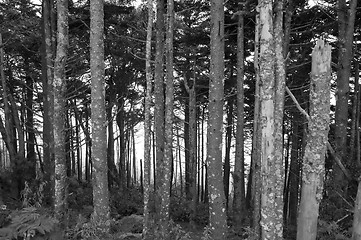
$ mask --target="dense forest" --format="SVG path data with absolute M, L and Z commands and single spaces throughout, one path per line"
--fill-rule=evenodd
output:
M 357 0 L 175 0 L 0 0 L 0 240 L 17 239 L 180 239 L 222 240 L 227 239 L 270 240 L 361 239 L 361 163 L 359 63 L 361 59 L 361 10 Z

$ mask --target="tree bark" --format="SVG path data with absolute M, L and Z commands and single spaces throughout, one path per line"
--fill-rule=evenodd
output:
M 245 190 L 244 167 L 244 101 L 244 44 L 244 16 L 242 12 L 238 15 L 237 36 L 237 117 L 236 140 L 236 151 L 234 171 L 233 178 L 234 189 L 233 208 L 233 217 L 237 231 L 241 231 L 242 225 L 244 220 L 246 216 L 245 207 Z
M 65 220 L 65 214 L 67 207 L 67 175 L 66 152 L 65 146 L 66 140 L 66 131 L 65 126 L 67 110 L 66 109 L 66 75 L 65 68 L 66 64 L 69 40 L 68 29 L 68 0 L 57 0 L 57 47 L 54 68 L 54 79 L 53 83 L 54 97 L 54 116 L 53 120 L 54 136 L 54 148 L 55 170 L 55 182 L 54 189 L 55 187 L 54 209 L 57 219 L 63 224 Z
M 227 227 L 224 190 L 222 178 L 222 145 L 223 123 L 223 108 L 224 86 L 224 4 L 223 0 L 211 0 L 211 17 L 210 52 L 211 56 L 210 63 L 209 101 L 209 115 L 207 137 L 207 158 L 209 170 L 208 174 L 209 194 L 209 218 L 211 234 L 211 238 L 219 240 L 226 239 Z
M 165 138 L 163 163 L 161 168 L 163 173 L 161 179 L 161 199 L 160 220 L 160 224 L 162 229 L 163 237 L 162 239 L 168 239 L 170 236 L 169 222 L 170 192 L 171 174 L 172 170 L 173 152 L 173 119 L 174 91 L 174 87 L 173 83 L 174 79 L 173 72 L 173 42 L 174 20 L 174 4 L 173 0 L 167 0 L 167 18 L 166 25 L 167 23 L 166 40 L 166 78 L 165 101 L 165 113 L 164 138 Z
M 153 17 L 153 0 L 147 0 L 148 20 L 147 26 L 146 49 L 146 69 L 145 67 L 146 75 L 146 83 L 144 115 L 144 194 L 143 198 L 144 204 L 144 217 L 143 230 L 142 235 L 145 240 L 151 239 L 150 233 L 151 229 L 150 212 L 150 205 L 149 205 L 151 186 L 150 187 L 151 165 L 151 117 L 150 113 L 151 103 L 152 76 L 151 67 L 151 45 L 152 39 Z
M 229 198 L 230 168 L 231 170 L 230 162 L 231 158 L 230 156 L 232 140 L 232 136 L 233 118 L 233 99 L 229 98 L 227 102 L 227 117 L 226 122 L 227 120 L 225 139 L 225 156 L 223 174 L 223 181 L 225 194 L 226 204 L 226 210 L 228 211 Z
M 54 78 L 53 69 L 54 69 L 53 65 L 55 44 L 54 33 L 55 28 L 54 5 L 53 0 L 43 0 L 42 5 L 42 71 L 43 93 L 43 106 L 44 110 L 43 115 L 43 143 L 44 175 L 44 179 L 49 183 L 45 185 L 45 192 L 47 192 L 46 199 L 46 203 L 50 205 L 53 203 L 53 197 L 54 187 L 53 183 L 54 177 L 54 158 L 53 153 L 54 149 L 53 128 L 52 122 L 54 108 L 53 107 L 54 102 L 53 95 L 53 76 Z
M 348 114 L 349 86 L 349 81 L 351 69 L 352 53 L 355 17 L 356 14 L 357 0 L 351 0 L 348 8 L 345 0 L 338 0 L 338 58 L 337 81 L 336 101 L 335 118 L 335 147 L 336 153 L 340 156 L 341 160 L 345 161 L 347 156 L 347 131 L 349 115 Z M 335 181 L 341 188 L 345 186 L 344 176 L 340 168 L 334 163 L 333 168 L 335 176 Z
M 330 105 L 330 88 L 331 66 L 331 47 L 323 39 L 319 39 L 312 53 L 312 65 L 310 91 L 310 115 L 308 125 L 308 133 L 303 162 L 303 172 L 302 181 L 301 200 L 299 208 L 298 224 L 297 229 L 297 240 L 312 240 L 316 239 L 317 229 L 317 224 L 319 209 L 319 205 L 323 195 L 323 180 L 325 171 L 324 166 L 328 140 L 328 136 L 330 117 L 329 113 Z
M 110 215 L 109 202 L 108 177 L 107 148 L 106 123 L 105 98 L 105 81 L 104 76 L 105 72 L 104 55 L 104 2 L 101 0 L 90 1 L 90 57 L 91 79 L 92 90 L 91 93 L 91 109 L 92 131 L 92 154 L 93 190 L 93 203 L 94 207 L 92 219 L 99 226 L 106 229 L 108 228 L 106 223 L 109 219 Z

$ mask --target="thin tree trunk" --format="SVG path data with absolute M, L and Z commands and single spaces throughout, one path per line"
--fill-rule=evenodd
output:
M 303 170 L 301 200 L 299 208 L 298 224 L 297 229 L 297 240 L 315 240 L 317 233 L 317 224 L 319 209 L 319 205 L 323 195 L 323 180 L 325 172 L 324 166 L 325 162 L 325 157 L 327 146 L 330 117 L 329 113 L 330 105 L 330 88 L 331 66 L 331 46 L 325 43 L 323 39 L 319 39 L 312 53 L 312 61 L 310 99 L 310 113 L 309 117 L 307 142 L 303 162 Z
M 144 240 L 152 239 L 150 233 L 151 229 L 150 208 L 149 199 L 150 201 L 151 181 L 150 179 L 151 175 L 151 117 L 150 113 L 151 101 L 152 77 L 151 66 L 151 45 L 152 39 L 153 17 L 153 0 L 147 0 L 148 18 L 147 28 L 146 47 L 146 90 L 145 95 L 144 128 L 144 194 L 143 198 L 144 204 L 144 215 L 143 232 L 142 232 Z
M 241 232 L 242 223 L 246 216 L 245 207 L 245 190 L 244 167 L 244 101 L 244 16 L 242 11 L 238 16 L 237 33 L 237 114 L 236 137 L 236 151 L 234 171 L 233 178 L 234 189 L 233 208 L 233 218 L 235 223 L 235 227 L 237 231 Z
M 47 204 L 52 205 L 53 201 L 53 196 L 54 186 L 52 180 L 54 176 L 54 170 L 53 151 L 54 145 L 52 124 L 53 112 L 53 96 L 52 92 L 53 76 L 53 64 L 55 43 L 54 34 L 55 22 L 53 13 L 54 9 L 54 5 L 53 0 L 43 0 L 42 3 L 42 79 L 44 96 L 43 97 L 43 106 L 44 110 L 43 115 L 43 140 L 44 144 L 43 149 L 44 173 L 44 180 L 48 182 L 45 186 L 45 192 L 48 193 L 45 200 Z
M 295 229 L 297 225 L 297 220 L 299 193 L 299 183 L 300 179 L 299 178 L 300 174 L 299 159 L 303 156 L 299 153 L 302 148 L 300 139 L 302 139 L 303 128 L 300 122 L 301 117 L 299 113 L 296 112 L 293 117 L 292 122 L 292 135 L 291 154 L 290 167 L 288 181 L 288 188 L 289 190 L 287 194 L 288 198 L 288 210 L 287 225 Z
M 184 83 L 185 87 L 189 96 L 188 99 L 189 104 L 188 107 L 188 135 L 184 137 L 187 138 L 188 144 L 188 160 L 189 158 L 188 167 L 188 180 L 186 184 L 188 183 L 189 187 L 189 193 L 188 197 L 191 202 L 190 207 L 190 217 L 191 225 L 195 227 L 195 221 L 197 201 L 197 194 L 196 189 L 197 185 L 196 181 L 197 171 L 197 144 L 196 137 L 197 139 L 196 120 L 197 113 L 196 102 L 196 80 L 194 76 L 191 88 L 188 83 L 188 77 Z
M 249 202 L 246 206 L 249 206 L 252 211 L 252 218 L 251 225 L 254 233 L 259 239 L 261 236 L 261 228 L 260 223 L 261 215 L 260 209 L 261 205 L 260 201 L 261 197 L 261 177 L 260 173 L 261 161 L 261 153 L 259 150 L 261 147 L 261 126 L 260 113 L 261 109 L 260 86 L 260 76 L 259 59 L 260 43 L 259 39 L 260 32 L 258 27 L 256 27 L 255 32 L 255 56 L 254 65 L 256 82 L 255 85 L 255 92 L 254 115 L 253 129 L 252 148 L 251 165 L 248 185 L 247 188 L 247 198 Z M 256 16 L 256 25 L 258 26 L 260 23 L 260 18 L 258 13 Z
M 350 157 L 354 160 L 356 155 L 356 149 L 355 147 L 357 139 L 356 136 L 356 132 L 358 131 L 359 127 L 359 111 L 358 111 L 360 107 L 360 95 L 359 74 L 359 64 L 356 60 L 355 65 L 355 73 L 354 88 L 354 92 L 352 110 L 352 118 L 351 123 L 352 123 L 351 127 L 350 146 Z M 359 167 L 361 166 L 359 162 L 358 161 L 351 161 L 353 162 L 353 166 L 351 167 Z
M 357 0 L 353 0 L 349 1 L 349 6 L 346 5 L 346 0 L 338 0 L 338 58 L 337 81 L 336 101 L 335 118 L 335 147 L 336 153 L 340 156 L 341 160 L 345 161 L 347 156 L 347 131 L 349 115 L 348 116 L 349 83 L 351 68 L 351 64 L 353 53 L 353 48 L 352 50 L 353 43 L 354 27 L 357 3 Z M 346 183 L 341 170 L 335 163 L 333 167 L 335 179 L 334 183 L 337 183 L 337 187 L 341 188 L 345 187 Z
M 162 182 L 161 180 L 164 174 L 162 167 L 164 160 L 164 146 L 165 142 L 164 133 L 164 125 L 165 121 L 164 110 L 165 106 L 164 91 L 164 36 L 164 0 L 157 0 L 156 35 L 156 51 L 155 56 L 154 89 L 154 120 L 156 156 L 156 176 L 155 187 L 156 191 L 155 200 L 156 214 L 157 218 L 156 221 L 157 223 L 160 217 L 161 205 L 161 188 Z
M 225 140 L 225 156 L 223 174 L 223 180 L 224 188 L 226 203 L 226 209 L 228 213 L 229 193 L 230 172 L 230 155 L 232 139 L 232 135 L 233 115 L 233 99 L 229 97 L 227 104 L 227 122 Z
M 353 220 L 352 235 L 352 240 L 360 240 L 361 238 L 361 187 L 360 180 L 359 178 L 358 188 L 356 197 L 355 201 L 354 214 Z

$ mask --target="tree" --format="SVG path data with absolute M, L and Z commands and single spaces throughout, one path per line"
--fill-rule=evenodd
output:
M 171 178 L 173 155 L 173 119 L 174 111 L 173 113 L 174 95 L 174 87 L 173 80 L 174 82 L 173 69 L 173 42 L 174 20 L 174 0 L 167 0 L 167 18 L 166 25 L 167 23 L 166 40 L 166 77 L 165 102 L 165 120 L 164 133 L 165 139 L 164 152 L 164 156 L 161 168 L 164 175 L 158 177 L 160 181 L 161 185 L 161 198 L 160 221 L 161 226 L 163 235 L 161 239 L 168 239 L 170 229 L 168 229 L 169 223 L 170 198 Z
M 153 0 L 148 0 L 147 4 L 148 16 L 147 30 L 146 47 L 146 89 L 145 93 L 144 118 L 144 197 L 143 195 L 144 203 L 144 215 L 143 238 L 146 239 L 150 239 L 150 233 L 151 228 L 150 223 L 150 208 L 149 204 L 150 192 L 150 186 L 151 164 L 150 165 L 151 157 L 151 141 L 151 117 L 150 113 L 151 101 L 152 75 L 151 68 L 151 46 L 152 38 L 153 16 Z
M 42 69 L 43 95 L 43 106 L 44 110 L 43 117 L 43 141 L 45 142 L 43 150 L 44 168 L 44 178 L 48 183 L 46 186 L 46 192 L 53 193 L 54 188 L 52 180 L 54 172 L 53 157 L 54 145 L 53 126 L 52 122 L 54 106 L 53 108 L 54 101 L 53 96 L 53 64 L 55 44 L 54 41 L 54 33 L 55 23 L 53 11 L 53 0 L 43 0 L 42 5 Z M 52 202 L 52 194 L 48 194 L 46 197 L 46 202 L 51 205 Z
M 319 39 L 314 48 L 312 54 L 312 65 L 310 91 L 310 112 L 308 124 L 308 133 L 303 162 L 303 170 L 301 200 L 299 208 L 298 224 L 297 229 L 297 240 L 312 240 L 316 239 L 317 231 L 317 224 L 320 202 L 323 196 L 323 182 L 325 171 L 324 165 L 328 139 L 328 134 L 330 118 L 329 112 L 330 108 L 330 88 L 331 66 L 331 46 L 323 41 L 323 39 Z
M 210 71 L 209 94 L 209 116 L 207 136 L 207 161 L 208 167 L 209 201 L 209 223 L 211 231 L 211 238 L 220 240 L 226 238 L 227 227 L 224 188 L 222 179 L 222 155 L 223 113 L 224 81 L 224 10 L 223 1 L 213 0 L 211 2 L 211 13 L 210 24 L 211 28 L 210 41 Z
M 335 138 L 336 152 L 344 161 L 347 156 L 347 131 L 349 115 L 348 114 L 349 88 L 349 81 L 351 69 L 351 63 L 353 54 L 352 52 L 355 18 L 356 14 L 357 0 L 349 1 L 349 6 L 347 7 L 345 0 L 338 0 L 337 12 L 338 18 L 338 54 L 337 77 L 336 107 L 335 112 Z M 335 163 L 334 168 L 336 180 L 335 182 L 341 186 L 339 187 L 344 187 L 345 185 L 343 174 L 340 168 Z
M 244 61 L 244 10 L 240 8 L 240 12 L 238 16 L 237 29 L 237 117 L 236 140 L 236 151 L 234 172 L 233 176 L 234 186 L 234 196 L 233 203 L 234 219 L 236 228 L 240 229 L 242 223 L 246 216 L 245 211 L 245 192 L 244 169 L 244 71 L 245 73 L 244 66 L 245 68 Z
M 67 203 L 66 195 L 67 181 L 67 169 L 66 162 L 65 137 L 66 105 L 66 79 L 65 68 L 67 59 L 68 41 L 68 0 L 59 0 L 57 3 L 57 44 L 55 61 L 54 66 L 54 78 L 53 82 L 54 98 L 54 116 L 53 120 L 54 122 L 53 126 L 54 130 L 54 148 L 55 170 L 55 182 L 54 187 L 55 193 L 54 208 L 56 216 L 59 220 L 64 221 L 65 214 Z
M 92 135 L 92 148 L 93 192 L 93 203 L 94 207 L 93 216 L 93 221 L 101 226 L 105 227 L 106 221 L 110 218 L 109 199 L 108 180 L 107 147 L 106 124 L 105 97 L 105 90 L 104 73 L 105 69 L 104 56 L 104 2 L 101 0 L 92 0 L 90 3 L 90 58 L 91 80 L 92 89 L 91 94 L 91 105 Z
M 261 85 L 260 91 L 261 105 L 260 113 L 261 135 L 261 180 L 262 184 L 261 193 L 261 239 L 275 239 L 282 238 L 283 234 L 283 187 L 284 183 L 283 178 L 283 128 L 284 89 L 285 81 L 283 50 L 283 31 L 282 27 L 283 21 L 283 1 L 277 1 L 274 6 L 272 1 L 264 0 L 259 3 L 259 36 L 260 49 L 259 50 L 259 74 Z

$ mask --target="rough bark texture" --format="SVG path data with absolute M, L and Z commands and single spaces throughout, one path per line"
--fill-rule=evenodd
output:
M 237 47 L 237 108 L 236 143 L 236 150 L 234 172 L 233 177 L 234 187 L 233 210 L 233 215 L 235 226 L 237 231 L 241 231 L 242 223 L 246 216 L 245 207 L 245 191 L 244 168 L 244 102 L 244 37 L 244 17 L 242 13 L 238 16 Z
M 188 93 L 189 105 L 187 109 L 188 111 L 188 116 L 189 122 L 188 126 L 189 130 L 187 131 L 188 143 L 188 170 L 189 170 L 187 182 L 189 186 L 189 190 L 188 197 L 191 202 L 190 207 L 190 220 L 193 224 L 196 214 L 196 209 L 198 196 L 196 191 L 197 187 L 196 179 L 197 173 L 197 139 L 196 141 L 197 136 L 196 119 L 197 114 L 196 97 L 196 91 L 195 89 L 196 85 L 196 81 L 194 77 L 193 82 L 191 88 L 187 82 L 188 77 L 185 82 L 185 87 Z
M 253 129 L 252 150 L 251 165 L 250 176 L 248 185 L 247 189 L 247 193 L 249 203 L 247 204 L 252 210 L 252 228 L 255 235 L 259 237 L 261 236 L 260 216 L 260 212 L 261 184 L 261 177 L 260 173 L 261 159 L 261 153 L 259 150 L 261 147 L 261 123 L 260 112 L 261 108 L 260 87 L 260 80 L 259 57 L 260 46 L 259 37 L 260 34 L 258 26 L 255 31 L 255 55 L 254 66 L 256 75 L 255 92 L 254 118 Z M 256 25 L 259 26 L 260 20 L 259 13 L 256 16 Z
M 53 4 L 53 0 L 43 0 L 42 7 L 42 25 L 43 29 L 42 44 L 42 71 L 43 91 L 44 95 L 43 104 L 44 111 L 43 120 L 43 150 L 44 172 L 44 178 L 49 184 L 45 185 L 45 192 L 47 192 L 46 201 L 47 204 L 52 204 L 52 199 L 54 188 L 53 184 L 54 176 L 54 170 L 53 151 L 54 145 L 52 124 L 53 112 L 53 88 L 52 84 L 54 75 L 53 74 L 54 43 L 53 34 L 54 29 Z
M 161 180 L 163 177 L 163 169 L 162 169 L 164 158 L 164 145 L 165 141 L 164 136 L 164 130 L 165 116 L 164 111 L 165 107 L 164 90 L 164 36 L 164 0 L 157 0 L 156 35 L 156 44 L 155 63 L 154 86 L 154 124 L 155 134 L 156 166 L 155 168 L 156 176 L 155 186 L 156 192 L 155 206 L 157 215 L 158 219 L 161 207 L 161 188 L 160 190 L 162 184 Z
M 108 174 L 107 153 L 106 119 L 105 98 L 105 85 L 104 74 L 105 70 L 104 57 L 104 3 L 102 0 L 94 0 L 90 2 L 90 56 L 91 78 L 92 89 L 91 94 L 92 146 L 92 158 L 93 202 L 94 207 L 93 214 L 93 221 L 101 226 L 105 227 L 105 223 L 109 218 L 110 213 L 109 206 Z
M 319 205 L 323 195 L 323 189 L 325 156 L 327 147 L 330 117 L 329 113 L 330 109 L 330 87 L 331 65 L 331 46 L 325 43 L 323 39 L 320 39 L 313 50 L 312 55 L 312 65 L 310 91 L 310 112 L 308 126 L 308 133 L 303 162 L 303 168 L 301 198 L 299 209 L 297 232 L 297 240 L 315 240 L 317 232 L 317 224 L 319 209 Z
M 299 185 L 300 167 L 299 160 L 302 156 L 301 152 L 302 148 L 302 141 L 301 141 L 303 134 L 303 128 L 299 119 L 303 119 L 297 111 L 292 119 L 292 133 L 291 154 L 290 167 L 288 179 L 288 191 L 289 189 L 288 196 L 288 213 L 287 220 L 288 226 L 293 226 L 291 227 L 296 228 L 297 224 L 297 220 L 299 193 Z
M 173 155 L 173 118 L 174 92 L 173 79 L 174 81 L 173 72 L 173 40 L 174 18 L 174 4 L 173 0 L 167 0 L 167 20 L 166 43 L 166 79 L 165 114 L 165 140 L 164 157 L 162 169 L 163 173 L 161 187 L 161 199 L 160 220 L 163 233 L 162 239 L 168 239 L 170 229 L 168 229 L 169 224 L 170 196 L 170 188 L 172 167 Z
M 353 0 L 349 2 L 348 8 L 345 0 L 338 0 L 338 58 L 337 81 L 336 101 L 335 118 L 335 137 L 336 153 L 340 156 L 342 160 L 346 161 L 347 153 L 347 141 L 348 110 L 349 90 L 349 81 L 351 69 L 352 52 L 354 28 L 357 0 Z M 345 187 L 344 176 L 340 168 L 335 163 L 333 167 L 335 176 L 335 180 L 341 187 Z
M 226 108 L 226 112 L 227 112 L 225 132 L 226 132 L 225 137 L 225 151 L 224 155 L 223 172 L 223 180 L 224 188 L 226 203 L 226 209 L 228 212 L 229 197 L 229 193 L 230 189 L 229 185 L 230 181 L 230 172 L 231 164 L 230 166 L 231 160 L 231 150 L 232 140 L 233 118 L 233 98 L 230 97 L 227 102 Z
M 259 73 L 261 85 L 260 91 L 261 105 L 261 143 L 261 177 L 262 181 L 261 196 L 261 239 L 279 239 L 283 238 L 283 188 L 284 184 L 283 163 L 283 134 L 282 130 L 283 122 L 285 75 L 283 53 L 283 31 L 282 27 L 283 21 L 283 1 L 278 1 L 273 5 L 273 1 L 266 0 L 259 2 L 260 13 L 259 28 L 260 38 Z
M 275 222 L 276 216 L 274 210 L 275 203 L 274 180 L 274 174 L 272 164 L 274 157 L 274 144 L 275 138 L 274 134 L 275 130 L 274 121 L 275 98 L 274 93 L 275 78 L 274 73 L 274 60 L 275 56 L 273 44 L 273 10 L 272 1 L 266 0 L 259 2 L 260 12 L 260 21 L 259 25 L 260 29 L 260 46 L 259 65 L 261 88 L 260 87 L 261 109 L 260 117 L 261 119 L 261 130 L 262 134 L 261 139 L 261 150 L 262 154 L 261 159 L 261 179 L 262 184 L 261 193 L 261 239 L 276 239 L 276 229 Z M 280 172 L 277 174 L 281 175 L 284 173 Z
M 353 221 L 352 238 L 352 240 L 360 240 L 361 238 L 361 189 L 360 178 L 359 181 L 356 199 L 355 200 L 355 204 Z
M 151 42 L 152 38 L 153 18 L 153 0 L 148 0 L 147 4 L 148 12 L 147 34 L 146 43 L 146 87 L 145 98 L 144 135 L 144 194 L 143 198 L 144 204 L 144 213 L 143 235 L 143 239 L 147 240 L 150 239 L 151 222 L 150 221 L 150 210 L 149 201 L 150 193 L 151 187 L 150 189 L 151 161 L 151 118 L 150 114 L 151 102 L 152 75 L 151 68 Z
M 67 57 L 68 41 L 68 4 L 67 0 L 57 0 L 57 48 L 54 66 L 54 79 L 53 83 L 54 95 L 54 119 L 53 117 L 54 145 L 55 171 L 55 190 L 54 209 L 57 219 L 63 222 L 67 205 L 66 192 L 67 172 L 66 157 L 65 140 L 66 102 L 66 78 L 65 69 Z
M 284 158 L 283 154 L 284 150 L 283 127 L 284 123 L 283 118 L 284 106 L 285 84 L 286 73 L 285 72 L 284 48 L 283 25 L 283 0 L 278 0 L 275 4 L 274 10 L 275 14 L 274 29 L 274 33 L 275 55 L 276 59 L 275 64 L 275 92 L 274 127 L 275 125 L 274 134 L 274 159 L 272 164 L 274 169 L 274 187 L 273 187 L 275 202 L 274 210 L 275 218 L 274 222 L 276 234 L 278 238 L 283 236 L 283 210 L 284 174 L 282 174 L 284 168 L 283 164 L 284 162 Z
M 209 216 L 211 235 L 213 239 L 221 240 L 226 238 L 227 227 L 224 191 L 222 177 L 222 154 L 223 112 L 224 82 L 224 11 L 223 0 L 211 0 L 211 26 L 210 45 L 211 51 L 209 93 L 209 116 L 207 138 L 207 159 L 208 163 L 209 205 Z

